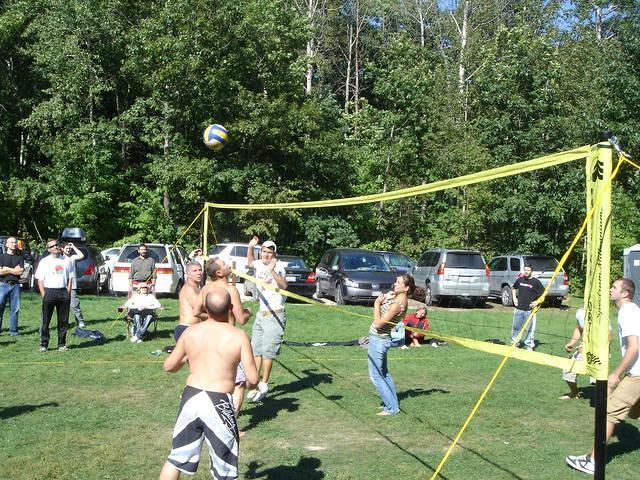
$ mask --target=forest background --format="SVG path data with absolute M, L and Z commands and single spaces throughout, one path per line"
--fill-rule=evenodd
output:
M 4 0 L 0 9 L 0 189 L 3 193 L 0 233 L 18 233 L 34 241 L 56 235 L 66 226 L 84 227 L 93 243 L 103 247 L 128 241 L 174 242 L 208 201 L 227 203 L 267 203 L 341 198 L 388 191 L 472 173 L 598 142 L 602 131 L 608 130 L 623 140 L 626 151 L 640 152 L 640 3 L 633 0 L 605 2 L 532 0 L 63 0 Z M 490 255 L 519 251 L 562 255 L 585 215 L 584 165 L 574 162 L 551 169 L 406 200 L 373 204 L 354 211 L 319 210 L 305 216 L 273 212 L 259 218 L 234 212 L 214 215 L 215 224 L 240 224 L 243 238 L 218 238 L 243 242 L 251 232 L 276 238 L 314 263 L 327 246 L 361 246 L 399 250 L 416 257 L 429 246 L 471 247 Z M 614 274 L 620 273 L 622 249 L 637 243 L 640 233 L 638 172 L 627 166 L 615 182 L 612 255 Z M 209 123 L 223 123 L 232 137 L 225 149 L 216 154 L 203 147 L 202 132 Z M 582 245 L 569 259 L 568 271 L 579 289 L 585 265 Z M 183 239 L 187 246 L 199 243 L 199 226 Z M 297 230 L 296 243 L 287 241 L 292 229 Z

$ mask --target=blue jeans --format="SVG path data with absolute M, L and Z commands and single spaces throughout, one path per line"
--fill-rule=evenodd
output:
M 148 327 L 154 319 L 154 314 L 149 312 L 149 310 L 143 310 L 138 313 L 134 313 L 132 318 L 134 323 L 134 335 L 140 339 L 142 339 L 147 331 Z
M 7 300 L 9 301 L 10 308 L 9 325 L 9 333 L 12 335 L 18 335 L 18 316 L 20 308 L 20 285 L 17 283 L 11 285 L 0 281 L 0 330 L 1 332 L 4 313 Z
M 516 308 L 514 309 L 512 326 L 512 341 L 515 341 L 521 328 L 529 316 L 531 311 L 520 310 Z M 525 345 L 531 348 L 535 347 L 534 335 L 536 319 L 536 315 L 534 314 L 532 319 L 523 335 Z
M 399 405 L 395 386 L 392 378 L 388 371 L 387 364 L 387 353 L 391 345 L 391 338 L 381 338 L 374 335 L 369 335 L 368 358 L 368 368 L 370 378 L 377 390 L 382 400 L 385 412 L 395 414 L 399 412 Z

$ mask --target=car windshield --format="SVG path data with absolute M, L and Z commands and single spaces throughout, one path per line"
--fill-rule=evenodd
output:
M 411 259 L 404 255 L 396 253 L 386 254 L 386 258 L 390 265 L 394 267 L 410 267 L 414 264 Z
M 138 249 L 138 245 L 131 245 L 124 248 L 118 259 L 118 262 L 123 263 L 130 263 L 135 258 L 139 257 Z M 155 263 L 167 262 L 166 251 L 164 246 L 148 246 L 148 256 L 154 259 Z
M 390 271 L 389 265 L 381 255 L 362 253 L 359 254 L 345 254 L 342 258 L 342 266 L 344 270 L 349 271 Z
M 446 267 L 455 268 L 478 269 L 485 269 L 485 264 L 480 254 L 471 252 L 448 252 L 446 259 Z
M 280 260 L 285 264 L 286 268 L 295 268 L 302 269 L 307 268 L 307 266 L 302 258 L 285 258 Z
M 532 265 L 534 271 L 554 271 L 558 264 L 557 260 L 553 257 L 547 256 L 525 256 L 524 259 L 526 264 L 528 263 Z

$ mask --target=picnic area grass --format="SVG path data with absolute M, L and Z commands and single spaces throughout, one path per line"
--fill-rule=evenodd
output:
M 391 349 L 389 356 L 390 368 L 399 392 L 401 413 L 393 417 L 376 417 L 379 400 L 367 374 L 366 351 L 358 347 L 329 347 L 283 346 L 273 371 L 269 395 L 261 405 L 246 401 L 238 424 L 246 433 L 240 444 L 240 479 L 314 480 L 429 479 L 432 475 L 502 358 L 452 345 L 440 348 Z M 188 369 L 170 375 L 164 372 L 161 364 L 164 358 L 149 353 L 173 343 L 172 332 L 177 319 L 177 300 L 164 299 L 157 333 L 142 344 L 131 344 L 125 337 L 124 323 L 114 320 L 123 298 L 80 296 L 88 328 L 102 331 L 108 339 L 100 344 L 68 335 L 69 352 L 37 353 L 40 297 L 23 293 L 19 338 L 6 335 L 7 311 L 0 343 L 0 479 L 156 479 L 170 449 L 172 429 Z M 560 402 L 557 398 L 567 391 L 559 370 L 510 359 L 442 471 L 440 479 L 580 479 L 586 476 L 565 466 L 564 456 L 588 452 L 593 440 L 594 390 L 583 376 L 578 380 L 585 399 Z M 289 303 L 286 339 L 301 342 L 352 340 L 366 334 L 370 323 L 370 307 L 344 307 L 369 318 L 353 316 L 316 306 Z M 433 329 L 479 339 L 494 338 L 509 340 L 512 310 L 493 303 L 484 308 L 432 308 L 429 313 Z M 622 424 L 609 446 L 608 479 L 637 479 L 640 462 L 640 437 L 637 420 Z M 575 310 L 545 308 L 538 314 L 539 350 L 560 355 L 573 327 Z M 205 447 L 195 479 L 210 478 Z M 620 360 L 617 337 L 612 344 L 612 362 Z M 51 334 L 51 348 L 56 346 L 55 318 Z

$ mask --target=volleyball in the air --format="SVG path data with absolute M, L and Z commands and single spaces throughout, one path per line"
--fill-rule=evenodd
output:
M 210 149 L 217 151 L 221 150 L 225 145 L 228 139 L 229 133 L 222 125 L 214 124 L 207 127 L 204 132 L 203 139 L 206 146 Z

